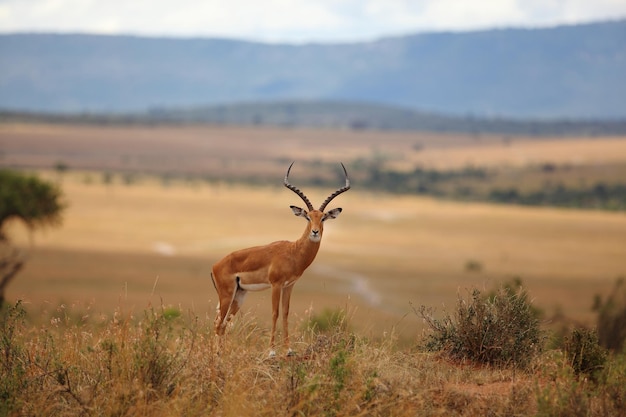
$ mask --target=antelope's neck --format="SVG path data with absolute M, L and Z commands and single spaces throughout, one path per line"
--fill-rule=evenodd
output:
M 320 246 L 320 242 L 314 242 L 310 240 L 308 233 L 305 233 L 299 240 L 295 242 L 296 249 L 298 256 L 303 264 L 307 267 L 312 263 L 316 256 Z

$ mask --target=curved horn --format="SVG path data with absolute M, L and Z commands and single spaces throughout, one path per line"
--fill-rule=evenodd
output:
M 307 206 L 308 210 L 310 211 L 314 210 L 314 209 L 311 203 L 307 197 L 305 196 L 303 192 L 296 187 L 292 185 L 288 182 L 288 176 L 290 172 L 290 170 L 293 165 L 295 161 L 293 162 L 292 162 L 288 169 L 284 179 L 284 185 L 298 195 L 304 201 Z
M 330 195 L 322 204 L 318 210 L 323 212 L 325 208 L 335 197 L 344 192 L 350 189 L 350 183 L 346 169 L 343 163 L 341 163 L 341 165 L 344 171 L 345 177 L 345 182 L 346 180 L 345 186 L 339 189 Z

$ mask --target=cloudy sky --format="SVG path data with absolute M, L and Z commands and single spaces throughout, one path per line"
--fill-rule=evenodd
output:
M 87 0 L 0 0 L 0 32 L 75 32 L 187 37 L 192 36 L 224 37 L 269 42 L 285 42 L 289 43 L 369 40 L 384 36 L 430 31 L 458 31 L 502 27 L 541 27 L 622 18 L 626 18 L 626 0 L 314 0 Z

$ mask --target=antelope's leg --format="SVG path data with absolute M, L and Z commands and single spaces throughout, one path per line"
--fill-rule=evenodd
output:
M 283 331 L 284 345 L 287 349 L 288 355 L 293 353 L 291 349 L 290 350 L 288 327 L 288 319 L 291 293 L 294 285 L 292 285 L 282 288 L 282 309 Z
M 233 299 L 228 316 L 226 319 L 227 323 L 229 321 L 231 317 L 235 316 L 243 304 L 244 298 L 247 293 L 246 291 L 240 288 L 237 288 L 236 292 L 233 298 Z
M 280 285 L 278 284 L 272 286 L 272 323 L 270 345 L 270 356 L 275 356 L 275 339 L 276 327 L 279 314 L 280 302 L 282 289 Z
M 226 287 L 222 286 L 218 294 L 219 298 L 219 310 L 216 317 L 215 322 L 215 332 L 219 335 L 223 335 L 224 333 L 229 313 L 237 295 L 237 284 L 234 279 L 231 286 Z

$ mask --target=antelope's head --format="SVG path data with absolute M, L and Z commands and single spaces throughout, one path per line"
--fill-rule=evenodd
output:
M 288 178 L 293 162 L 288 169 L 284 179 L 284 185 L 295 193 L 303 200 L 307 207 L 308 211 L 299 207 L 292 205 L 290 207 L 296 216 L 305 218 L 308 222 L 307 232 L 309 240 L 316 243 L 321 241 L 323 230 L 323 225 L 326 220 L 337 218 L 342 211 L 342 208 L 337 208 L 324 212 L 327 205 L 336 197 L 340 194 L 350 189 L 350 184 L 347 172 L 343 163 L 341 165 L 343 169 L 345 177 L 345 186 L 337 190 L 328 197 L 322 204 L 318 210 L 314 209 L 310 201 L 302 191 L 288 182 Z

